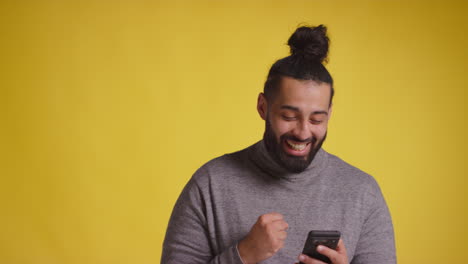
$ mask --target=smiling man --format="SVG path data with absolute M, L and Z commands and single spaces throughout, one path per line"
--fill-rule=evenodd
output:
M 331 88 L 329 83 L 321 83 L 311 80 L 300 80 L 285 76 L 280 81 L 277 97 L 267 100 L 263 93 L 259 95 L 258 102 L 258 111 L 260 115 L 266 122 L 266 126 L 264 140 L 266 147 L 272 157 L 280 164 L 284 167 L 293 172 L 301 172 L 311 163 L 317 152 L 321 147 L 326 137 L 328 122 L 329 117 L 331 113 L 331 107 L 329 100 L 331 93 Z M 268 101 L 273 102 L 268 106 Z
M 298 28 L 288 41 L 292 54 L 275 62 L 269 72 L 263 93 L 259 94 L 257 109 L 266 126 L 263 140 L 243 150 L 216 158 L 205 164 L 195 173 L 182 192 L 174 208 L 168 227 L 163 247 L 162 263 L 293 263 L 299 261 L 306 264 L 325 263 L 301 253 L 309 230 L 337 230 L 341 232 L 341 237 L 335 250 L 320 245 L 317 250 L 335 264 L 356 263 L 371 264 L 396 264 L 393 228 L 388 209 L 379 187 L 373 177 L 326 152 L 322 147 L 327 135 L 328 122 L 331 116 L 334 91 L 332 78 L 323 63 L 328 53 L 328 39 L 325 26 Z

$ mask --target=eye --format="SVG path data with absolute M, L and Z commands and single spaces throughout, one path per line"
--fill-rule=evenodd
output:
M 322 123 L 324 121 L 322 120 L 310 120 L 310 123 L 316 125 L 318 125 Z
M 294 116 L 282 115 L 282 118 L 287 121 L 292 121 L 296 119 L 296 117 Z

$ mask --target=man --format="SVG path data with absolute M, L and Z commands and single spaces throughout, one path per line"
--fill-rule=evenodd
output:
M 323 64 L 328 52 L 328 39 L 325 26 L 298 28 L 288 41 L 291 48 L 291 55 L 276 62 L 270 70 L 263 93 L 259 94 L 257 109 L 266 126 L 263 140 L 246 149 L 214 159 L 200 168 L 186 185 L 176 204 L 168 226 L 163 248 L 162 263 L 292 263 L 298 261 L 308 264 L 323 262 L 301 254 L 309 230 L 339 230 L 342 236 L 335 251 L 322 245 L 316 249 L 335 264 L 354 263 L 370 263 L 377 264 L 396 263 L 392 222 L 386 204 L 375 180 L 369 175 L 326 152 L 321 147 L 326 137 L 328 124 L 332 112 L 333 80 Z

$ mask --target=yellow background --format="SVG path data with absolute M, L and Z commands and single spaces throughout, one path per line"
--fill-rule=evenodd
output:
M 393 216 L 399 263 L 464 263 L 468 257 L 467 228 L 466 164 L 467 132 L 466 114 L 468 51 L 468 5 L 466 1 L 94 1 L 58 1 L 2 1 L 0 5 L 1 66 L 0 71 L 1 138 L 0 189 L 0 264 L 38 263 L 159 263 L 166 225 L 174 203 L 184 185 L 195 170 L 211 158 L 249 146 L 261 138 L 264 126 L 255 109 L 257 94 L 261 91 L 268 69 L 274 61 L 288 54 L 287 39 L 299 23 L 328 25 L 332 46 L 328 67 L 336 82 L 336 100 L 325 149 L 375 176 L 381 186 Z

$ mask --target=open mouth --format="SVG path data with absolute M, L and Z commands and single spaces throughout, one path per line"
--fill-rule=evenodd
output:
M 311 142 L 302 143 L 288 139 L 284 140 L 285 144 L 284 143 L 285 151 L 289 154 L 295 156 L 302 156 L 307 155 L 310 149 L 311 143 Z
M 297 144 L 292 142 L 288 140 L 286 140 L 287 144 L 293 149 L 299 151 L 300 151 L 305 149 L 308 143 Z

